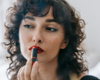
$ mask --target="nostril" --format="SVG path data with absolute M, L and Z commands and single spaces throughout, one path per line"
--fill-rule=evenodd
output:
M 38 41 L 41 42 L 41 40 Z

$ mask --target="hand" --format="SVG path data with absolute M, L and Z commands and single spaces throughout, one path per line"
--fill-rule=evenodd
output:
M 36 61 L 32 67 L 32 59 L 28 60 L 30 61 L 27 61 L 26 65 L 24 67 L 20 68 L 20 69 L 17 76 L 18 80 L 39 80 L 38 75 L 38 62 Z

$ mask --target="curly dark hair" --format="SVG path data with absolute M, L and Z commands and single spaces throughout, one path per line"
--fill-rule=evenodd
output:
M 70 5 L 64 0 L 16 0 L 18 1 L 13 4 L 13 7 L 8 8 L 7 11 L 7 19 L 5 23 L 5 27 L 6 29 L 5 33 L 5 37 L 4 39 L 8 41 L 3 42 L 3 46 L 4 44 L 7 48 L 7 52 L 10 54 L 6 58 L 11 60 L 11 62 L 8 69 L 7 70 L 7 76 L 9 77 L 10 73 L 11 75 L 10 80 L 17 80 L 17 74 L 20 68 L 25 65 L 27 60 L 25 59 L 21 53 L 20 49 L 19 36 L 18 37 L 19 31 L 19 27 L 23 18 L 25 17 L 26 13 L 30 12 L 31 13 L 35 16 L 42 17 L 46 15 L 49 11 L 51 5 L 53 8 L 53 16 L 56 22 L 64 26 L 65 34 L 65 40 L 69 40 L 69 42 L 66 48 L 59 51 L 58 58 L 57 76 L 59 77 L 59 80 L 70 80 L 69 73 L 70 75 L 70 72 L 76 73 L 78 75 L 83 72 L 88 71 L 88 69 L 84 63 L 85 62 L 83 56 L 83 55 L 85 52 L 85 50 L 83 49 L 81 44 L 86 37 L 85 33 L 84 32 L 85 22 L 84 20 L 80 18 L 79 13 Z

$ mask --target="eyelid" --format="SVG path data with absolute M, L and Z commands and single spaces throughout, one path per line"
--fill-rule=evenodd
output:
M 30 28 L 27 26 L 31 26 L 32 29 L 34 27 L 28 24 L 25 24 L 24 27 Z
M 45 28 L 50 30 L 48 31 L 55 32 L 57 31 L 57 29 L 50 27 Z M 49 29 L 53 29 L 53 31 L 52 31 Z
M 52 24 L 53 23 L 47 25 L 49 28 L 49 26 L 55 28 L 56 29 L 60 29 L 58 28 L 59 26 L 60 25 Z
M 51 32 L 55 32 L 59 30 L 53 27 L 45 26 L 46 30 L 50 31 Z M 28 24 L 24 24 L 26 25 L 22 25 L 26 28 L 33 28 L 35 27 Z

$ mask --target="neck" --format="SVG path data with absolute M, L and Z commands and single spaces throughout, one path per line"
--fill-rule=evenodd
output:
M 56 70 L 57 68 L 57 58 L 52 61 L 45 63 L 40 63 L 39 66 L 39 76 L 40 80 L 57 80 Z

